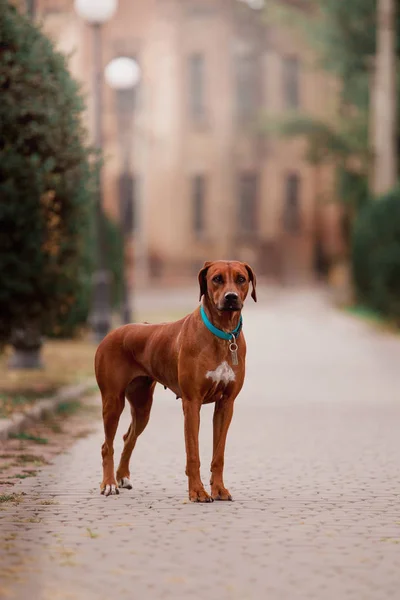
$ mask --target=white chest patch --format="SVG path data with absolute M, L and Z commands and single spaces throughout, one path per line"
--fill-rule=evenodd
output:
M 211 379 L 217 384 L 221 382 L 225 384 L 235 380 L 235 374 L 231 367 L 230 367 L 226 361 L 224 361 L 213 371 L 209 371 L 206 373 L 206 377 Z

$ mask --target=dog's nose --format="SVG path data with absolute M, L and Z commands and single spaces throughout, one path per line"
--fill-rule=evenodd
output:
M 229 302 L 234 302 L 238 300 L 238 294 L 233 292 L 229 292 L 225 294 L 225 300 Z

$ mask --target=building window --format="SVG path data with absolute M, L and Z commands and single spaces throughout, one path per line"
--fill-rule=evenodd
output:
M 284 227 L 287 232 L 294 234 L 299 233 L 301 228 L 300 201 L 300 178 L 298 174 L 294 173 L 289 173 L 285 179 L 285 187 L 284 210 L 283 218 L 284 222 Z
M 257 108 L 257 69 L 255 57 L 248 54 L 235 57 L 236 87 L 236 109 L 238 119 L 242 121 L 253 117 Z
M 238 213 L 239 225 L 239 231 L 242 233 L 254 233 L 257 229 L 258 196 L 258 178 L 256 174 L 252 173 L 243 173 L 239 179 L 239 209 Z
M 191 188 L 192 208 L 192 220 L 193 230 L 196 235 L 199 236 L 204 233 L 205 227 L 205 200 L 206 188 L 205 177 L 202 175 L 197 175 L 192 178 Z
M 202 54 L 196 53 L 189 56 L 189 106 L 191 118 L 194 120 L 201 120 L 205 116 L 204 95 L 204 58 Z
M 287 57 L 283 59 L 283 74 L 284 96 L 284 102 L 287 109 L 296 109 L 300 106 L 299 87 L 300 71 L 299 60 L 295 57 Z

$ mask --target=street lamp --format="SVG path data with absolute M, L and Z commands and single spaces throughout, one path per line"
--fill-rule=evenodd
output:
M 36 4 L 35 0 L 26 0 L 26 6 L 27 12 L 30 18 L 33 19 L 35 18 L 36 8 Z
M 103 207 L 102 175 L 100 165 L 97 171 L 97 179 L 96 216 L 97 254 L 96 269 L 93 279 L 93 290 L 90 323 L 93 329 L 96 341 L 101 341 L 108 332 L 111 325 L 111 296 L 110 291 L 111 279 L 106 260 L 107 254 L 106 250 L 105 227 Z M 104 23 L 112 18 L 117 8 L 117 0 L 75 0 L 74 4 L 77 14 L 91 26 L 93 41 L 93 54 L 92 59 L 93 73 L 94 142 L 96 148 L 101 152 L 102 146 L 102 59 L 101 28 Z
M 118 125 L 118 136 L 121 150 L 122 168 L 119 181 L 119 202 L 120 224 L 124 250 L 124 265 L 122 281 L 122 292 L 121 315 L 122 323 L 126 324 L 132 322 L 131 307 L 131 295 L 128 283 L 126 260 L 127 243 L 132 232 L 133 224 L 132 198 L 133 194 L 133 178 L 131 170 L 132 128 L 134 101 L 134 89 L 140 79 L 141 74 L 139 65 L 134 59 L 127 57 L 118 57 L 111 61 L 105 69 L 105 78 L 110 87 L 116 91 L 116 109 Z
M 141 74 L 139 65 L 134 59 L 127 57 L 119 57 L 112 60 L 105 68 L 105 77 L 108 84 L 114 89 L 118 91 L 122 91 L 132 89 L 136 86 L 140 79 Z
M 251 8 L 255 10 L 259 10 L 263 8 L 264 8 L 265 2 L 265 0 L 239 0 L 242 2 L 246 4 Z

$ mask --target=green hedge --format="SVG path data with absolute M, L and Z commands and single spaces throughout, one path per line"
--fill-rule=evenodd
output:
M 360 213 L 356 221 L 353 233 L 352 246 L 352 264 L 353 278 L 358 302 L 363 305 L 392 320 L 400 325 L 400 186 L 382 198 L 369 202 Z
M 31 20 L 18 12 L 10 2 L 0 0 L 0 121 L 1 125 L 0 144 L 0 343 L 6 343 L 15 331 L 27 331 L 31 325 L 43 333 L 57 324 L 60 312 L 67 315 L 76 297 L 80 297 L 85 287 L 89 267 L 86 263 L 88 256 L 85 245 L 91 220 L 94 182 L 90 148 L 87 143 L 87 133 L 83 125 L 84 104 L 78 83 L 71 77 L 65 56 L 55 50 L 52 43 Z

